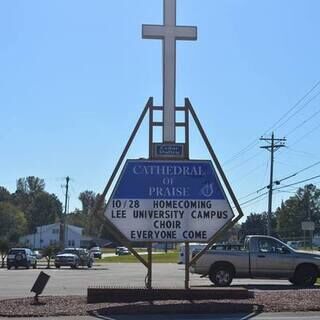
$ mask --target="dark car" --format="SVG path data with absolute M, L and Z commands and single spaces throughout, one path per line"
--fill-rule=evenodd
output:
M 32 266 L 34 270 L 35 269 L 37 268 L 37 260 L 36 256 L 33 252 L 33 251 L 27 248 L 13 248 L 9 250 L 7 258 L 7 269 L 10 270 L 14 266 L 16 270 L 19 267 L 24 267 L 28 269 Z
M 56 255 L 55 260 L 55 266 L 56 268 L 60 268 L 62 266 L 69 266 L 74 269 L 78 268 L 80 266 L 86 266 L 89 268 L 91 268 L 93 264 L 93 259 L 92 257 L 86 249 L 78 248 L 66 248 L 60 253 Z

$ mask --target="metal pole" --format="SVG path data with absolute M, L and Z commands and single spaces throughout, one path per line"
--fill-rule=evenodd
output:
M 270 178 L 269 188 L 268 203 L 267 224 L 267 231 L 268 235 L 271 235 L 272 227 L 271 223 L 272 209 L 272 205 L 273 185 L 273 176 L 274 156 L 274 152 L 278 150 L 280 148 L 285 146 L 284 143 L 286 140 L 285 138 L 275 139 L 274 136 L 274 132 L 272 132 L 272 137 L 270 138 L 265 138 L 261 137 L 260 140 L 271 142 L 271 144 L 266 146 L 262 146 L 259 148 L 263 148 L 268 150 L 271 154 Z M 275 143 L 276 140 L 279 143 Z
M 190 259 L 190 251 L 189 242 L 185 242 L 185 289 L 189 289 L 190 273 L 189 275 Z
M 185 102 L 192 116 L 205 143 L 210 155 L 213 160 L 218 172 L 221 177 L 224 184 L 241 218 L 243 215 L 243 213 L 240 206 L 228 181 L 217 158 L 215 153 L 200 122 L 188 98 L 187 99 L 186 97 Z
M 271 222 L 272 206 L 272 202 L 273 184 L 273 174 L 274 156 L 274 134 L 272 131 L 271 146 L 271 158 L 270 177 L 269 189 L 268 202 L 268 206 L 267 225 L 267 229 L 268 235 L 271 235 Z
M 186 147 L 185 155 L 188 160 L 189 158 L 189 137 L 190 139 L 189 132 L 189 110 L 186 104 L 186 100 L 185 102 L 185 149 Z
M 63 242 L 63 247 L 65 247 L 66 241 L 66 219 L 67 211 L 68 199 L 68 195 L 69 181 L 70 179 L 68 175 L 66 178 L 66 185 L 65 202 L 64 214 L 63 223 L 63 239 L 62 244 Z
M 152 243 L 148 243 L 148 265 L 147 282 L 147 289 L 152 289 Z
M 143 110 L 134 129 L 131 134 L 129 139 L 118 161 L 116 166 L 113 171 L 103 192 L 99 198 L 95 206 L 93 214 L 94 216 L 102 206 L 106 195 L 108 192 L 125 157 L 137 133 L 146 114 L 149 109 L 153 104 L 153 99 L 154 98 L 150 97 Z M 108 230 L 119 242 L 124 244 L 142 264 L 148 267 L 148 263 L 143 259 L 131 245 L 131 244 L 119 231 L 109 220 L 106 226 Z
M 153 99 L 154 98 L 150 97 L 142 112 L 134 129 L 121 155 L 113 172 L 105 188 L 98 201 L 94 211 L 94 215 L 98 209 L 100 209 L 107 193 L 125 157 L 129 149 L 144 118 L 151 105 L 153 105 Z
M 154 112 L 153 106 L 153 102 L 151 101 L 149 108 L 149 159 L 153 158 L 152 157 L 152 153 L 153 135 L 153 110 Z
M 190 260 L 189 264 L 191 265 L 195 263 L 212 245 L 219 237 L 223 232 L 227 230 L 233 226 L 243 217 L 243 213 L 241 208 L 226 177 L 218 160 L 209 141 L 203 128 L 197 116 L 189 99 L 185 97 L 185 104 L 192 117 L 195 122 L 198 129 L 213 161 L 225 185 L 226 189 L 227 189 L 232 200 L 238 212 L 238 217 L 230 221 L 215 234 L 208 242 L 205 248 L 204 248 Z

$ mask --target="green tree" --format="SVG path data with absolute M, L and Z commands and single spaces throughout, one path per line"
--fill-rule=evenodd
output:
M 62 215 L 62 204 L 54 194 L 50 194 L 45 191 L 45 183 L 43 179 L 32 176 L 24 178 L 19 178 L 17 182 L 17 190 L 12 196 L 12 202 L 23 211 L 27 220 L 27 232 L 34 233 L 37 226 L 49 224 L 53 223 L 60 219 Z
M 82 203 L 82 214 L 88 217 L 88 221 L 85 227 L 85 232 L 90 235 L 97 236 L 101 236 L 106 222 L 103 212 L 105 203 L 104 202 L 99 210 L 95 210 L 98 203 L 100 196 L 99 194 L 96 194 L 92 191 L 85 191 L 79 194 L 79 198 Z
M 47 269 L 51 269 L 50 268 L 51 259 L 60 251 L 60 247 L 54 246 L 49 246 L 45 248 L 44 248 L 42 252 L 42 253 L 45 258 L 47 262 Z
M 296 194 L 285 201 L 281 205 L 276 211 L 277 221 L 277 229 L 280 236 L 284 238 L 299 238 L 303 237 L 303 232 L 301 226 L 301 221 L 311 220 L 317 225 L 319 225 L 320 219 L 320 190 L 316 188 L 313 184 L 309 184 L 297 190 Z
M 87 234 L 87 231 L 89 223 L 89 216 L 86 214 L 82 214 L 84 213 L 80 210 L 76 209 L 75 211 L 67 215 L 66 219 L 66 223 L 78 226 L 84 228 L 84 229 Z
M 27 214 L 28 210 L 37 194 L 44 192 L 45 184 L 43 179 L 37 177 L 31 176 L 24 178 L 19 178 L 17 181 L 16 187 L 16 191 L 12 196 L 12 200 L 14 204 Z M 31 232 L 34 230 L 28 230 Z
M 243 224 L 242 222 L 242 227 L 241 229 L 244 235 L 255 235 L 253 234 L 259 235 L 263 235 L 267 234 L 267 222 L 266 215 L 264 214 L 256 213 L 252 213 L 248 216 L 247 216 L 246 220 Z
M 29 194 L 35 194 L 41 192 L 43 192 L 45 189 L 45 183 L 43 179 L 37 177 L 31 176 L 29 176 L 25 178 L 19 178 L 17 182 L 17 191 Z
M 10 241 L 17 242 L 19 237 L 25 233 L 26 229 L 26 220 L 23 212 L 16 207 L 12 204 L 8 202 L 0 202 L 0 234 L 2 239 L 5 239 Z
M 28 221 L 28 229 L 32 232 L 37 226 L 49 224 L 54 223 L 61 217 L 62 213 L 62 204 L 59 200 L 56 195 L 45 192 L 38 192 L 35 196 L 30 205 L 26 213 L 26 217 Z
M 248 216 L 247 217 L 245 222 L 241 224 L 241 229 L 240 233 L 243 237 L 246 235 L 265 235 L 268 233 L 267 230 L 268 217 L 266 212 L 262 212 L 264 213 L 252 213 Z M 276 216 L 272 213 L 271 220 L 271 231 L 272 229 L 271 235 L 277 236 L 276 235 Z
M 87 190 L 85 191 L 80 193 L 79 198 L 82 204 L 82 210 L 83 214 L 89 214 L 92 209 L 94 208 L 96 201 L 96 195 L 93 191 L 89 191 Z
M 1 268 L 4 268 L 5 263 L 5 259 L 9 250 L 9 242 L 6 240 L 1 240 L 0 238 L 0 248 L 1 264 Z
M 3 201 L 9 201 L 11 199 L 11 195 L 9 191 L 5 188 L 1 186 L 0 187 L 0 202 Z

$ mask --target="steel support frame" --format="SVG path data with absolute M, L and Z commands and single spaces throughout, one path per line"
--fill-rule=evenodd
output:
M 203 128 L 197 116 L 189 99 L 185 98 L 185 107 L 176 107 L 176 111 L 185 111 L 185 124 L 179 123 L 179 126 L 185 126 L 185 136 L 186 160 L 189 160 L 189 113 L 190 113 L 204 141 L 217 170 L 238 212 L 238 216 L 234 219 L 230 221 L 215 234 L 209 241 L 206 247 L 199 252 L 196 256 L 190 258 L 189 242 L 185 242 L 185 289 L 189 289 L 190 276 L 189 271 L 190 266 L 196 262 L 212 245 L 221 235 L 221 234 L 234 225 L 243 217 L 243 213 L 227 179 L 217 158 Z M 153 110 L 163 110 L 163 108 L 154 106 L 152 97 L 150 97 L 143 110 L 137 122 L 110 178 L 104 190 L 99 199 L 95 208 L 95 213 L 100 210 L 104 202 L 106 196 L 117 174 L 134 139 L 148 111 L 149 111 L 149 159 L 152 159 L 153 131 L 153 126 L 162 125 L 153 121 Z M 130 241 L 108 220 L 107 229 L 120 243 L 124 244 L 141 263 L 148 269 L 145 283 L 147 289 L 152 289 L 152 242 L 148 242 L 148 257 L 147 261 L 139 255 L 137 251 L 132 246 Z
M 134 139 L 151 105 L 153 105 L 153 99 L 154 98 L 150 97 L 147 102 L 134 128 L 124 149 L 118 161 L 116 166 L 113 171 L 103 192 L 100 197 L 94 210 L 94 214 L 95 213 L 102 208 L 105 198 L 117 174 Z M 132 247 L 131 242 L 110 222 L 112 221 L 107 220 L 106 228 L 111 235 L 121 243 L 126 246 L 139 261 L 148 269 L 148 273 L 146 277 L 151 276 L 150 268 L 151 270 L 151 262 L 149 253 L 148 255 L 148 261 L 141 257 L 136 250 Z M 151 290 L 151 279 L 146 279 L 146 287 Z M 148 252 L 150 250 L 148 246 Z
M 189 99 L 185 97 L 185 104 L 193 119 L 203 139 L 212 159 L 217 170 L 235 206 L 238 213 L 238 216 L 234 219 L 230 221 L 224 226 L 209 240 L 207 245 L 197 254 L 190 259 L 188 268 L 198 260 L 216 241 L 225 231 L 232 227 L 243 217 L 243 213 L 241 208 L 226 177 L 212 147 L 202 126 L 199 120 Z

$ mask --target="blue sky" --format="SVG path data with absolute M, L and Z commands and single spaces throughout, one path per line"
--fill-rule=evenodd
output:
M 32 175 L 45 179 L 47 192 L 56 193 L 63 202 L 65 177 L 70 175 L 70 210 L 81 205 L 77 199 L 80 192 L 85 190 L 102 191 L 149 96 L 153 96 L 157 105 L 162 103 L 162 53 L 160 40 L 141 40 L 141 24 L 162 24 L 162 0 L 24 1 L 13 0 L 0 2 L 0 143 L 1 147 L 0 168 L 0 184 L 14 193 L 17 178 Z M 319 140 L 320 127 L 319 68 L 320 43 L 317 38 L 320 27 L 319 13 L 320 5 L 319 1 L 269 0 L 262 1 L 228 0 L 221 1 L 203 0 L 177 0 L 177 24 L 198 26 L 198 42 L 178 42 L 177 47 L 177 104 L 182 105 L 184 97 L 189 97 L 197 113 L 240 203 L 263 194 L 254 192 L 268 184 L 270 153 L 258 147 L 265 144 L 258 141 L 261 135 L 269 136 L 274 129 L 276 137 L 287 137 L 287 146 L 276 153 L 274 179 L 280 179 L 320 161 Z M 148 141 L 146 121 L 129 154 L 130 158 L 146 157 Z M 208 155 L 193 125 L 191 135 L 191 158 L 206 159 Z M 243 206 L 245 214 L 267 210 L 267 199 L 262 197 Z M 283 181 L 282 185 L 296 182 L 319 174 L 319 164 L 290 179 Z M 287 199 L 298 186 L 288 187 L 274 193 L 274 208 L 283 199 Z M 314 86 L 313 91 L 293 109 L 294 105 Z M 320 178 L 310 181 L 316 184 L 320 183 Z M 290 113 L 277 123 L 290 109 Z

